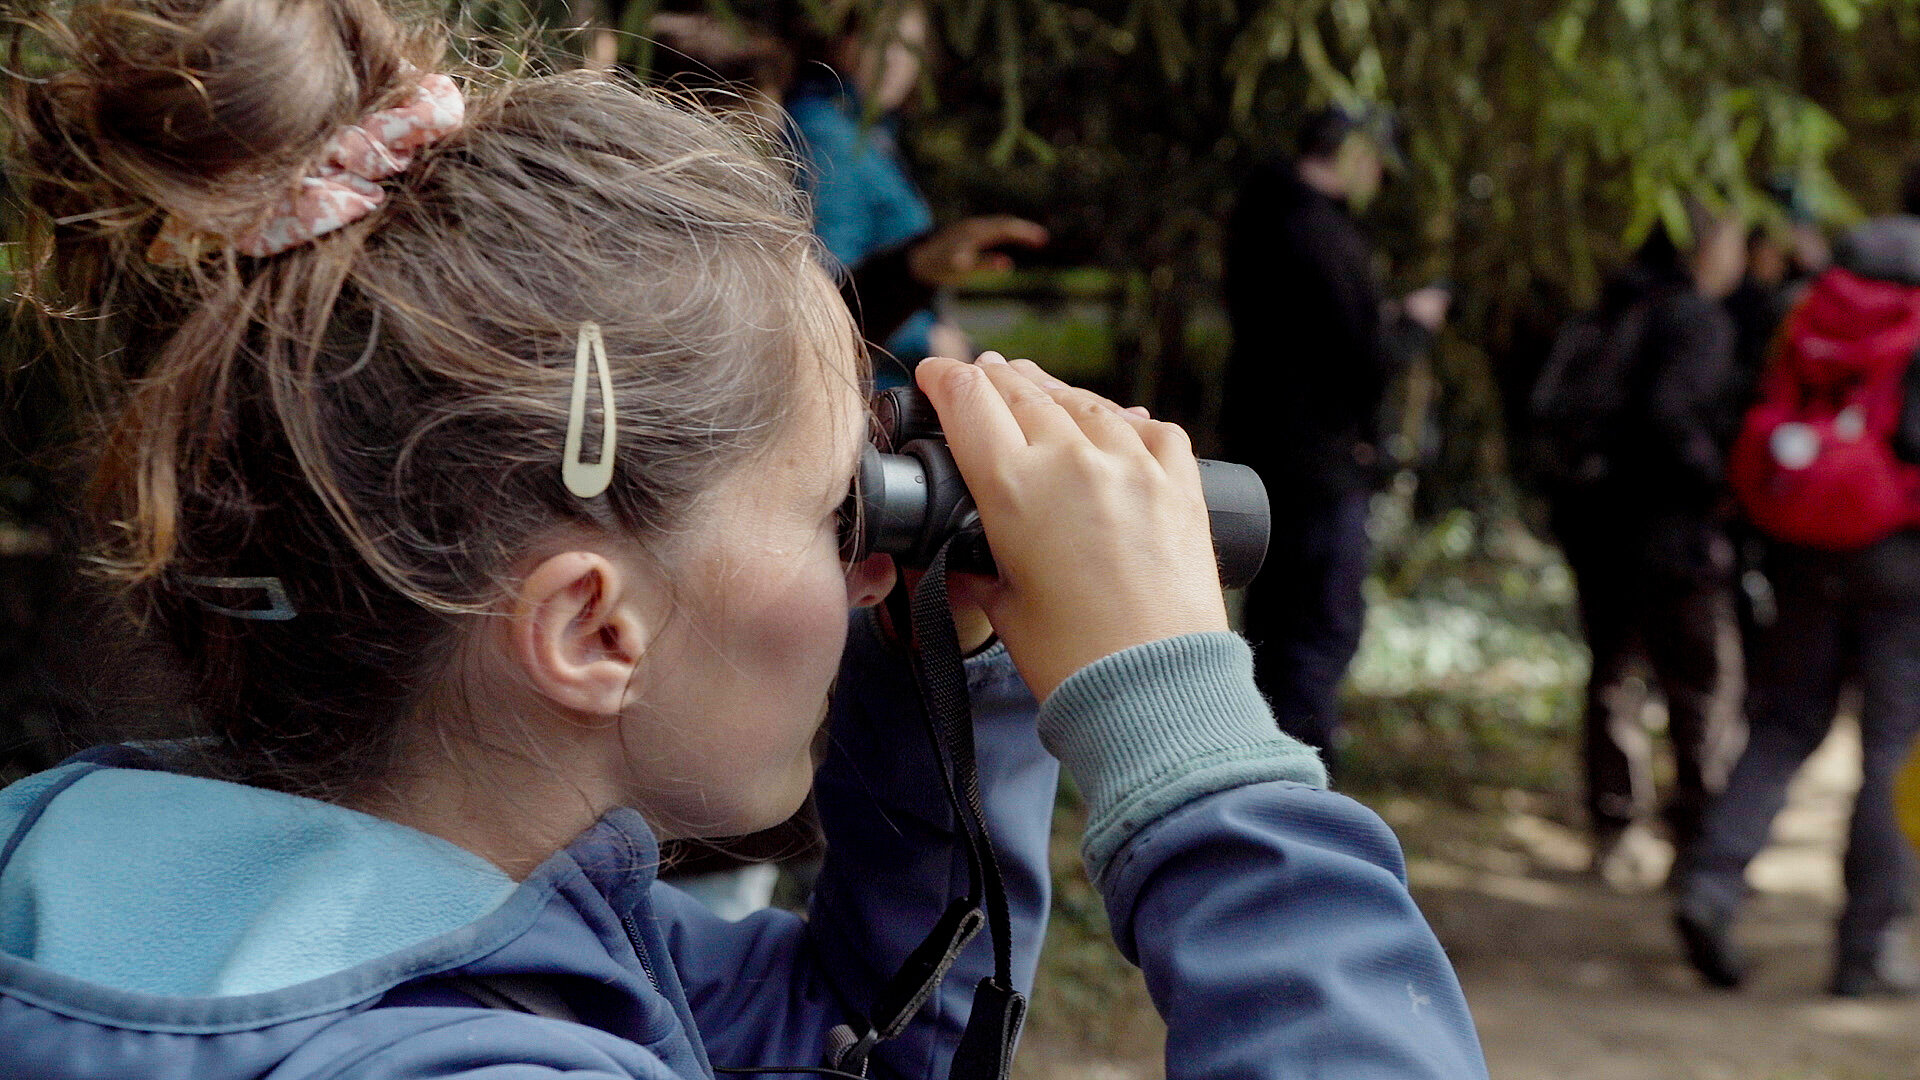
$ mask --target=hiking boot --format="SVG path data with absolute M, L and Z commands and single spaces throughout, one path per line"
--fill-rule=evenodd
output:
M 1920 957 L 1916 957 L 1911 937 L 1912 928 L 1911 919 L 1898 918 L 1881 933 L 1878 950 L 1870 956 L 1840 958 L 1828 988 L 1833 995 L 1847 998 L 1902 997 L 1920 994 Z
M 1828 987 L 1829 993 L 1838 997 L 1858 999 L 1911 997 L 1920 992 L 1920 985 L 1908 982 L 1896 982 L 1885 977 L 1870 964 L 1843 964 L 1838 967 Z
M 1745 977 L 1745 964 L 1733 948 L 1731 937 L 1733 922 L 1733 911 L 1717 909 L 1694 898 L 1684 898 L 1675 908 L 1675 925 L 1684 946 L 1688 961 L 1710 986 L 1725 989 L 1737 988 Z

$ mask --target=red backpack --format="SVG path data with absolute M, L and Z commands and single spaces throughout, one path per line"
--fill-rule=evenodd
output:
M 1729 461 L 1729 483 L 1753 524 L 1768 535 L 1790 543 L 1840 552 L 1865 547 L 1903 528 L 1920 525 L 1920 466 L 1899 460 L 1893 445 L 1901 424 L 1903 381 L 1920 340 L 1920 288 L 1864 277 L 1836 267 L 1821 275 L 1788 319 L 1761 384 L 1758 402 L 1748 412 Z

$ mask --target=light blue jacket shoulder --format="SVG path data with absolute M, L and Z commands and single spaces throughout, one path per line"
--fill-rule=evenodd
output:
M 852 267 L 870 256 L 926 232 L 932 225 L 931 209 L 908 174 L 896 144 L 891 120 L 865 118 L 856 95 L 821 76 L 803 77 L 786 102 L 797 148 L 805 164 L 803 179 L 814 198 L 815 230 L 832 255 L 845 266 Z
M 616 810 L 519 884 L 465 851 L 413 830 L 325 803 L 163 771 L 139 751 L 108 747 L 0 792 L 0 1075 L 10 1080 L 319 1080 L 425 1080 L 511 1066 L 490 1076 L 712 1078 L 714 1065 L 819 1065 L 831 1027 L 855 1018 L 945 907 L 966 868 L 945 803 L 930 799 L 933 753 L 918 725 L 919 702 L 901 658 L 863 618 L 855 629 L 832 719 L 831 749 L 817 779 L 818 803 L 834 840 L 808 920 L 774 910 L 728 924 L 655 877 L 658 847 L 637 813 Z M 1046 842 L 1058 766 L 1038 744 L 1032 699 L 1000 650 L 969 663 L 990 824 L 1004 840 L 1019 976 L 1030 985 L 1047 906 Z M 880 1077 L 943 1075 L 965 1019 L 973 983 L 992 969 L 980 942 L 907 1033 L 878 1050 L 873 1066 Z M 467 979 L 534 978 L 558 992 L 579 1023 L 482 1008 L 459 985 Z
M 447 1077 L 712 1080 L 714 1066 L 816 1065 L 831 1027 L 859 1014 L 967 878 L 904 658 L 862 617 L 852 636 L 816 793 L 830 851 L 807 920 L 774 910 L 726 924 L 653 876 L 658 849 L 639 815 L 617 810 L 518 884 L 439 841 L 335 807 L 154 771 L 124 749 L 73 763 L 0 792 L 0 1056 L 8 1080 L 436 1080 Z M 1032 984 L 1048 899 L 1047 844 L 1058 757 L 1074 772 L 1092 816 L 1083 851 L 1104 895 L 1120 949 L 1140 966 L 1168 1026 L 1168 1077 L 1485 1077 L 1459 984 L 1409 895 L 1393 835 L 1359 804 L 1323 790 L 1313 753 L 1274 732 L 1240 639 L 1220 633 L 1175 639 L 1117 653 L 1072 676 L 1039 711 L 1000 650 L 968 663 L 986 812 L 1004 863 L 1015 931 L 1016 982 Z M 877 1077 L 944 1079 L 977 983 L 991 968 L 986 941 L 976 941 L 907 1033 L 878 1050 Z M 458 979 L 536 978 L 563 998 L 578 1022 L 480 1008 Z

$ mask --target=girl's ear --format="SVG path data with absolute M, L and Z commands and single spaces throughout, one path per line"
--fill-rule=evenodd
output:
M 536 692 L 568 711 L 607 718 L 619 714 L 635 669 L 657 630 L 644 574 L 595 552 L 571 551 L 545 558 L 525 578 L 512 608 L 509 630 L 511 651 Z

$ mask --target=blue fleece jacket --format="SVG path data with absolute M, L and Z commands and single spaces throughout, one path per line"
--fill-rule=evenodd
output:
M 801 178 L 813 199 L 815 232 L 834 259 L 847 269 L 932 229 L 932 210 L 906 170 L 891 116 L 868 119 L 855 92 L 830 73 L 811 69 L 802 74 L 785 102 L 791 122 L 790 139 L 805 164 Z M 911 316 L 884 344 L 908 368 L 930 353 L 929 333 L 937 317 L 927 308 Z M 895 364 L 879 364 L 875 374 L 881 385 L 898 385 L 901 376 Z
M 467 852 L 404 827 L 326 804 L 157 770 L 150 758 L 122 747 L 94 753 L 0 791 L 0 1076 L 8 1080 L 535 1080 L 712 1080 L 714 1065 L 818 1064 L 830 1029 L 860 1010 L 965 882 L 965 861 L 914 715 L 919 706 L 904 661 L 864 618 L 856 622 L 817 795 L 831 847 L 808 919 L 771 911 L 727 924 L 655 877 L 656 843 L 638 814 L 616 810 L 518 884 Z M 1168 1027 L 1168 1077 L 1484 1077 L 1485 1067 L 1454 975 L 1407 893 L 1393 836 L 1359 805 L 1321 789 L 1318 760 L 1275 732 L 1252 682 L 1245 643 L 1222 633 L 1174 639 L 1112 655 L 1071 678 L 1039 711 L 1000 650 L 969 662 L 987 814 L 1005 864 L 1015 929 L 1016 980 L 1031 985 L 1046 911 L 1048 819 L 1060 755 L 1088 795 L 1092 817 L 1084 852 L 1105 896 L 1120 949 L 1141 966 Z M 989 952 L 977 940 L 906 1034 L 876 1051 L 876 1076 L 943 1079 Z M 532 979 L 562 999 L 576 1020 L 479 1007 L 456 979 Z

